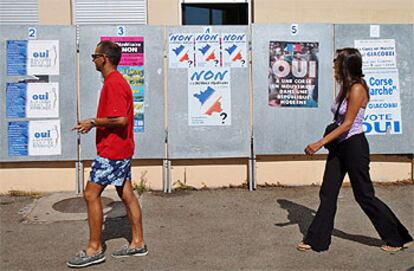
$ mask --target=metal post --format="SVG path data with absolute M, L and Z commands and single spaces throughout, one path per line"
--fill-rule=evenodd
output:
M 257 189 L 256 174 L 256 158 L 254 144 L 254 138 L 252 135 L 251 140 L 251 154 L 249 160 L 249 191 L 252 191 Z
M 411 173 L 411 181 L 414 182 L 414 153 L 412 156 L 411 166 L 412 164 Z
M 252 159 L 253 158 L 249 157 L 248 164 L 248 189 L 249 191 L 253 191 L 253 187 L 252 172 Z
M 167 162 L 167 175 L 168 189 L 168 193 L 171 193 L 171 162 L 169 159 Z
M 84 164 L 81 160 L 79 163 L 80 163 L 80 181 L 79 185 L 80 191 L 83 195 L 84 189 Z
M 162 173 L 163 175 L 162 180 L 162 184 L 163 192 L 166 193 L 167 191 L 167 169 L 168 165 L 167 164 L 167 160 L 165 159 L 163 159 L 163 167 L 162 165 L 163 169 Z
M 257 188 L 257 178 L 256 171 L 257 173 L 256 166 L 257 166 L 256 161 L 256 156 L 254 153 L 252 163 L 252 175 L 253 189 L 256 190 Z
M 79 162 L 75 162 L 75 187 L 76 185 L 75 189 L 75 193 L 78 194 L 79 194 Z

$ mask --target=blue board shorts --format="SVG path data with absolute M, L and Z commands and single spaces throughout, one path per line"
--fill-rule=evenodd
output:
M 89 181 L 103 186 L 111 185 L 118 186 L 123 186 L 125 180 L 131 180 L 131 158 L 119 160 L 113 160 L 98 156 L 92 163 Z

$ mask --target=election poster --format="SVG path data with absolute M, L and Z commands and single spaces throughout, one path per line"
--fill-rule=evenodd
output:
M 396 48 L 394 39 L 372 39 L 370 40 L 355 40 L 354 45 L 360 52 L 362 56 L 363 62 L 363 69 L 372 68 L 396 68 Z
M 188 70 L 188 122 L 190 126 L 226 126 L 231 125 L 231 87 L 230 68 L 194 68 Z
M 190 33 L 174 33 L 169 35 L 169 68 L 189 68 L 194 67 L 194 62 L 195 57 L 194 48 L 194 34 Z
M 364 117 L 364 132 L 368 135 L 402 134 L 401 106 L 400 97 L 400 91 L 398 71 L 397 69 L 378 69 L 376 70 L 364 70 L 365 78 L 369 88 L 370 96 L 370 100 L 367 106 Z
M 38 120 L 34 121 L 24 121 L 8 122 L 8 156 L 38 156 L 57 155 L 61 155 L 62 151 L 61 142 L 61 129 L 60 120 Z
M 59 118 L 59 90 L 58 83 L 7 83 L 6 88 L 6 114 L 7 118 Z
M 304 107 L 313 108 L 318 106 L 318 60 L 319 46 L 318 42 L 298 42 L 276 41 L 270 41 L 269 46 L 269 59 L 268 82 L 268 104 L 272 107 Z
M 247 49 L 247 35 L 244 33 L 221 33 L 221 43 L 223 63 L 223 67 L 240 68 L 247 67 L 248 64 L 247 59 L 248 54 Z
M 101 41 L 108 40 L 115 42 L 122 48 L 122 56 L 118 66 L 118 70 L 128 82 L 132 90 L 134 105 L 134 133 L 144 132 L 144 37 L 101 37 Z
M 7 63 L 7 75 L 10 76 L 39 75 L 59 75 L 59 40 L 8 40 L 7 43 L 6 55 Z
M 220 33 L 210 33 L 210 30 L 203 33 L 199 33 L 195 34 L 195 54 L 196 58 L 194 67 L 204 67 L 208 68 L 219 67 L 221 66 L 221 61 L 220 38 Z

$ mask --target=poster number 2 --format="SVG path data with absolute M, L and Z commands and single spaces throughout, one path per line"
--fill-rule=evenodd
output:
M 28 30 L 28 38 L 31 39 L 36 39 L 37 37 L 37 29 L 34 27 L 29 27 Z

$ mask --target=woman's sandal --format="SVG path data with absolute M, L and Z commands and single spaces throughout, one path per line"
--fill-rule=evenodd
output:
M 382 245 L 381 248 L 383 251 L 388 252 L 397 252 L 403 249 L 402 245 L 401 247 L 397 247 L 386 245 Z
M 397 252 L 410 247 L 413 243 L 413 241 L 409 241 L 411 242 L 404 243 L 403 246 L 397 247 L 386 245 L 381 246 L 381 249 L 386 252 Z
M 300 251 L 305 252 L 312 250 L 312 247 L 311 246 L 307 244 L 302 241 L 301 242 L 297 244 L 296 249 Z

